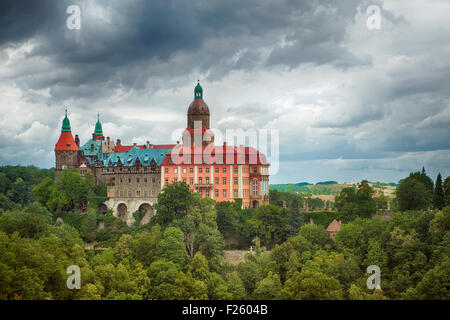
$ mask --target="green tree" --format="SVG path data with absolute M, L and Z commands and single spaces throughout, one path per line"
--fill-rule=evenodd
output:
M 371 218 L 376 211 L 377 205 L 376 201 L 373 197 L 375 193 L 374 189 L 369 184 L 367 180 L 362 180 L 358 185 L 357 190 L 351 187 L 344 188 L 335 198 L 335 205 L 338 211 L 338 219 L 344 222 L 348 222 L 353 220 L 358 217 L 367 218 Z
M 231 298 L 234 300 L 242 300 L 246 298 L 246 293 L 244 285 L 237 271 L 233 271 L 228 277 L 227 282 L 227 291 L 231 294 Z
M 343 299 L 343 292 L 338 280 L 328 276 L 321 272 L 307 270 L 303 270 L 293 277 L 286 281 L 283 291 L 284 296 L 289 299 L 314 300 L 336 300 Z
M 184 236 L 182 232 L 179 228 L 173 227 L 168 227 L 164 232 L 162 238 L 158 243 L 156 249 L 156 258 L 173 262 L 182 270 L 188 262 L 189 258 L 185 245 L 184 240 Z
M 237 211 L 233 203 L 228 201 L 224 201 L 216 203 L 217 221 L 218 229 L 225 238 L 235 237 L 237 233 L 238 215 Z
M 401 180 L 396 190 L 396 195 L 400 211 L 413 210 L 420 210 L 425 209 L 429 207 L 431 203 L 431 194 L 425 184 L 416 178 L 410 176 L 410 177 Z
M 253 294 L 255 299 L 264 300 L 270 300 L 279 299 L 282 290 L 282 286 L 279 275 L 269 272 L 267 276 L 261 281 L 257 284 Z
M 189 208 L 192 204 L 192 198 L 193 196 L 187 184 L 183 182 L 177 182 L 170 184 L 166 185 L 162 191 L 158 196 L 158 200 L 155 205 L 155 209 L 159 213 L 152 218 L 156 224 L 157 223 L 163 227 L 166 227 L 172 220 L 176 219 L 181 218 L 187 215 Z
M 253 216 L 249 222 L 252 227 L 253 233 L 260 238 L 262 243 L 270 247 L 277 243 L 281 242 L 285 238 L 284 231 L 284 217 L 280 208 L 274 205 L 268 204 L 270 205 L 263 205 L 256 209 Z
M 178 266 L 170 261 L 157 260 L 150 265 L 148 269 L 148 276 L 150 280 L 150 286 L 149 299 L 155 299 L 170 300 L 174 299 L 174 295 L 177 289 L 177 287 L 175 283 L 179 275 Z
M 443 185 L 444 194 L 445 206 L 450 206 L 450 176 L 449 176 L 445 178 Z
M 322 247 L 327 243 L 331 240 L 330 239 L 327 232 L 323 226 L 306 224 L 300 228 L 299 236 L 305 239 L 314 245 L 316 245 L 320 247 Z
M 440 173 L 438 173 L 436 180 L 436 182 L 433 197 L 433 207 L 440 210 L 445 206 L 445 199 L 444 192 L 442 184 L 442 178 Z

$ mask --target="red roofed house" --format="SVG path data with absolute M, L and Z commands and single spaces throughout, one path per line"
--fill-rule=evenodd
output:
M 334 219 L 327 228 L 327 231 L 330 237 L 333 241 L 336 241 L 336 235 L 338 231 L 340 231 L 342 223 L 340 222 L 342 221 L 336 221 L 338 220 Z

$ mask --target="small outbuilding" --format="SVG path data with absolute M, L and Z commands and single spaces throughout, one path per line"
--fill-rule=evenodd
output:
M 329 225 L 327 228 L 327 230 L 328 234 L 333 241 L 336 241 L 336 235 L 338 231 L 340 231 L 342 223 L 340 222 L 342 221 L 337 221 L 335 218 Z

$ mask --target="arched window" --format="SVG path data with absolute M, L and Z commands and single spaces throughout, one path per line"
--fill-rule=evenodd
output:
M 253 196 L 257 196 L 258 194 L 258 181 L 259 180 L 255 179 L 253 181 Z

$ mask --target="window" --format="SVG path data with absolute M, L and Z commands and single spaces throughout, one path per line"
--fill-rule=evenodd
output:
M 215 184 L 218 185 L 219 183 L 219 178 L 216 177 L 215 180 Z
M 186 178 L 183 178 L 183 182 L 186 183 Z
M 253 170 L 254 173 L 257 173 L 257 167 L 254 167 Z
M 199 177 L 198 182 L 199 180 L 199 184 L 202 184 L 202 177 Z
M 236 167 L 238 166 L 234 167 L 234 172 L 237 173 L 238 173 L 238 167 Z
M 186 168 L 183 168 L 183 172 L 185 175 L 186 172 Z
M 223 178 L 223 185 L 226 185 L 226 178 Z
M 147 178 L 144 178 L 144 183 L 147 183 Z
M 223 173 L 226 173 L 227 169 L 226 171 L 226 167 L 223 168 Z
M 234 184 L 237 185 L 238 183 L 238 178 L 234 178 Z
M 177 178 L 174 178 L 173 181 L 175 184 L 177 182 Z
M 215 192 L 215 197 L 218 198 L 219 196 L 219 190 L 216 189 Z
M 140 195 L 140 190 L 136 190 L 136 196 L 139 197 Z
M 257 196 L 258 194 L 258 181 L 259 180 L 255 179 L 253 181 L 253 196 Z
M 168 179 L 165 179 L 165 185 L 169 184 L 168 183 Z
M 152 196 L 154 196 L 155 190 L 152 190 L 151 193 Z
M 209 197 L 209 190 L 207 188 L 206 193 L 206 197 Z
M 128 197 L 131 197 L 131 191 L 128 191 Z
M 202 168 L 200 167 L 199 169 L 199 173 L 202 173 Z
M 238 190 L 234 189 L 234 197 L 237 198 L 238 196 Z
M 202 196 L 202 190 L 197 191 L 199 192 L 200 196 Z
M 206 173 L 209 173 L 209 167 L 206 168 Z
M 209 184 L 209 177 L 206 177 L 206 184 Z
M 165 173 L 168 173 L 169 171 L 169 169 L 167 168 L 165 168 Z
M 155 183 L 155 178 L 152 178 L 152 183 Z
M 174 168 L 174 173 L 177 174 L 178 172 L 177 168 Z
M 131 183 L 131 178 L 128 178 L 128 183 Z
M 226 198 L 226 193 L 227 193 L 225 188 L 224 190 L 223 188 L 223 198 Z
M 193 173 L 193 168 L 191 167 L 190 169 L 190 173 Z
M 122 177 L 121 179 L 120 177 L 120 183 L 124 182 L 123 181 Z
M 219 168 L 217 166 L 215 169 L 216 174 L 217 173 L 219 173 Z
M 190 178 L 190 185 L 193 185 L 193 178 Z
M 136 182 L 139 183 L 140 181 L 139 177 L 138 179 L 137 177 Z

